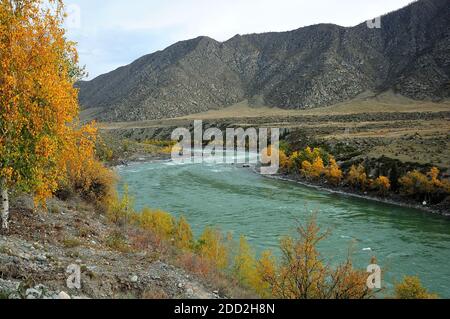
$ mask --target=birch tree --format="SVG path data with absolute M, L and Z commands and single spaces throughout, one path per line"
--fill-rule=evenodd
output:
M 77 145 L 71 139 L 74 135 L 78 113 L 77 92 L 73 85 L 80 74 L 77 64 L 77 53 L 74 44 L 66 39 L 63 26 L 64 16 L 64 7 L 61 0 L 0 0 L 0 163 L 1 213 L 3 230 L 8 228 L 9 203 L 9 192 L 14 189 L 34 194 L 36 203 L 42 202 L 54 192 L 60 179 L 65 172 L 64 154 Z

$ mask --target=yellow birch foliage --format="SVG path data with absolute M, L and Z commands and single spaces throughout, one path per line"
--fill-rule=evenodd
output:
M 303 163 L 299 163 L 300 159 L 300 154 L 298 151 L 294 151 L 289 158 L 289 162 L 290 166 L 289 168 L 291 171 L 294 170 L 301 169 L 301 164 Z
M 174 233 L 175 245 L 179 248 L 183 250 L 188 250 L 192 249 L 193 245 L 194 238 L 192 230 L 189 224 L 185 218 L 184 217 L 180 217 L 175 226 Z
M 308 177 L 311 175 L 312 165 L 309 161 L 305 160 L 304 162 L 303 160 L 301 167 L 301 171 L 300 171 L 303 176 Z
M 107 212 L 107 216 L 109 221 L 116 224 L 125 224 L 130 222 L 134 218 L 132 217 L 138 218 L 138 217 L 134 210 L 134 199 L 129 193 L 129 189 L 127 185 L 125 185 L 123 194 L 119 199 L 118 195 L 114 196 L 110 202 Z
M 313 179 L 319 179 L 325 172 L 325 167 L 323 161 L 320 157 L 318 157 L 314 159 L 313 163 L 309 162 L 311 161 L 306 160 L 302 162 L 302 167 L 301 172 L 305 177 Z
M 430 179 L 431 179 L 431 183 L 436 187 L 442 187 L 443 184 L 442 183 L 439 179 L 440 170 L 436 167 L 432 167 L 428 174 L 427 174 Z
M 332 156 L 330 159 L 330 163 L 326 171 L 326 175 L 329 181 L 334 185 L 336 185 L 340 184 L 343 178 L 343 173 L 341 169 L 334 158 Z
M 367 185 L 368 179 L 364 166 L 360 164 L 356 167 L 355 165 L 352 166 L 348 174 L 347 179 L 348 183 L 352 186 L 355 187 L 359 187 L 363 190 L 365 189 Z
M 320 259 L 316 246 L 325 236 L 325 234 L 320 234 L 318 226 L 315 222 L 311 222 L 305 228 L 301 227 L 299 229 L 302 238 L 298 241 L 290 237 L 284 238 L 281 243 L 282 257 L 278 275 L 278 278 L 274 278 L 273 284 L 273 290 L 275 298 L 290 299 L 302 299 L 321 298 L 321 285 L 326 279 L 326 268 Z
M 249 287 L 252 280 L 252 278 L 255 274 L 256 263 L 254 255 L 246 239 L 242 236 L 240 239 L 237 253 L 234 259 L 234 265 L 233 269 L 234 275 L 238 282 L 243 285 Z
M 35 193 L 37 202 L 42 202 L 57 189 L 59 181 L 65 177 L 66 167 L 65 154 L 74 148 L 73 136 L 76 126 L 75 120 L 78 115 L 77 91 L 73 86 L 77 79 L 75 70 L 78 59 L 74 43 L 67 41 L 63 27 L 64 11 L 62 0 L 32 0 L 22 1 L 16 0 L 0 2 L 0 167 L 0 178 L 6 181 L 7 186 Z
M 322 233 L 314 218 L 305 226 L 298 227 L 299 238 L 286 237 L 281 244 L 281 248 L 282 254 L 279 266 L 274 270 L 273 263 L 269 262 L 267 269 L 261 271 L 264 282 L 269 285 L 272 297 L 284 299 L 362 299 L 371 297 L 371 293 L 366 285 L 367 275 L 364 271 L 359 271 L 354 269 L 349 259 L 343 264 L 334 269 L 324 263 L 317 248 L 318 244 L 327 237 L 327 233 Z
M 429 293 L 422 285 L 421 280 L 417 277 L 412 277 L 406 276 L 401 283 L 398 283 L 395 287 L 395 299 L 411 299 L 415 300 L 422 299 L 438 299 L 438 295 Z
M 208 226 L 198 240 L 197 251 L 201 258 L 203 258 L 209 262 L 215 267 L 220 270 L 226 269 L 228 265 L 229 249 L 222 235 L 218 230 L 209 227 Z
M 152 210 L 148 208 L 144 208 L 139 216 L 139 220 L 140 226 L 144 229 L 149 230 L 153 232 L 158 236 L 163 239 L 170 239 L 174 232 L 175 226 L 175 221 L 173 217 L 168 213 L 158 210 Z
M 382 195 L 386 195 L 389 191 L 391 188 L 391 184 L 389 178 L 385 176 L 380 176 L 372 182 L 372 188 L 379 192 L 378 193 Z
M 439 177 L 440 172 L 438 168 L 434 167 L 426 174 L 424 174 L 416 170 L 407 173 L 407 174 L 398 180 L 402 188 L 402 192 L 407 195 L 425 195 L 429 198 L 434 194 L 444 193 L 445 194 L 450 194 L 450 184 L 448 180 L 440 180 Z
M 262 253 L 262 254 L 257 264 L 257 275 L 259 280 L 257 286 L 253 287 L 256 293 L 262 298 L 271 298 L 274 294 L 272 288 L 272 283 L 277 281 L 277 271 L 276 260 L 271 251 L 266 251 Z
M 59 189 L 75 193 L 79 195 L 86 200 L 98 205 L 105 211 L 110 207 L 116 196 L 115 186 L 116 180 L 115 174 L 96 159 L 96 152 L 97 130 L 94 123 L 78 128 L 74 128 L 66 138 L 66 146 L 61 158 L 65 166 L 66 175 L 59 183 Z
M 311 168 L 311 172 L 310 173 L 313 178 L 316 179 L 320 178 L 324 173 L 325 172 L 325 168 L 324 163 L 321 157 L 317 157 L 314 161 Z
M 260 259 L 256 260 L 254 252 L 245 238 L 241 236 L 237 253 L 234 259 L 233 274 L 235 279 L 243 286 L 251 289 L 262 298 L 270 298 L 272 295 L 271 287 L 265 279 L 266 278 L 275 276 L 276 270 L 276 262 L 270 251 L 263 252 Z
M 290 158 L 289 158 L 283 150 L 280 150 L 279 153 L 279 161 L 280 167 L 284 170 L 289 170 L 292 165 Z

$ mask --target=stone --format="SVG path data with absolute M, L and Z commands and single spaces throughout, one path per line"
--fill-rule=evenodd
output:
M 25 298 L 28 299 L 40 299 L 42 295 L 42 292 L 34 288 L 30 288 L 26 290 L 25 294 Z
M 66 292 L 62 291 L 58 294 L 58 299 L 67 300 L 71 299 L 70 294 L 69 296 Z
M 139 279 L 137 275 L 133 275 L 130 277 L 130 281 L 133 283 L 137 283 Z
M 47 261 L 47 257 L 44 255 L 38 255 L 37 257 L 36 255 L 36 260 L 39 261 L 43 262 L 46 261 Z

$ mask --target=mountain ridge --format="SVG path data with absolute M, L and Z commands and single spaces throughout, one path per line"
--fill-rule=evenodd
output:
M 227 107 L 246 99 L 254 103 L 290 109 L 305 109 L 331 105 L 348 100 L 367 90 L 378 92 L 390 90 L 414 99 L 428 99 L 436 101 L 450 96 L 450 7 L 447 0 L 421 0 L 401 9 L 382 16 L 380 29 L 369 29 L 366 22 L 350 28 L 331 24 L 318 24 L 284 32 L 270 32 L 259 34 L 237 35 L 223 42 L 204 36 L 178 42 L 163 50 L 143 56 L 130 64 L 86 82 L 78 82 L 80 103 L 84 109 L 91 109 L 92 118 L 102 121 L 130 121 L 156 119 L 181 116 Z

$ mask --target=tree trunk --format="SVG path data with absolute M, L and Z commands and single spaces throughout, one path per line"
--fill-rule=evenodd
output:
M 9 229 L 8 228 L 9 210 L 9 202 L 8 189 L 6 184 L 4 181 L 0 181 L 0 189 L 1 209 L 2 229 L 5 230 Z

